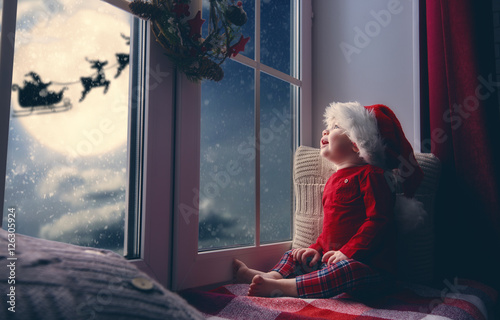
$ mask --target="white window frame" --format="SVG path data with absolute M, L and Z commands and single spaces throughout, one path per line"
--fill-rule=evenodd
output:
M 155 279 L 167 288 L 171 288 L 172 232 L 173 189 L 174 181 L 175 121 L 175 89 L 178 82 L 175 66 L 165 57 L 162 47 L 155 39 L 148 22 L 144 22 L 141 42 L 144 46 L 142 69 L 143 77 L 142 86 L 142 106 L 136 106 L 144 108 L 143 132 L 144 138 L 142 184 L 142 198 L 138 204 L 137 210 L 141 210 L 141 241 L 140 258 L 129 261 Z M 129 0 L 101 0 L 133 14 L 128 6 Z M 131 88 L 132 91 L 139 88 Z M 129 106 L 133 105 L 131 100 Z
M 268 244 L 260 244 L 260 222 L 258 206 L 256 212 L 255 246 L 198 252 L 198 210 L 200 174 L 200 124 L 201 86 L 188 81 L 185 76 L 179 76 L 177 87 L 177 100 L 175 170 L 174 227 L 174 236 L 172 282 L 172 290 L 181 290 L 187 288 L 222 284 L 232 280 L 232 258 L 244 259 L 252 268 L 269 269 L 285 251 L 290 249 L 291 241 Z M 295 61 L 302 71 L 298 79 L 260 63 L 260 25 L 256 22 L 255 31 L 255 60 L 239 55 L 232 59 L 253 68 L 255 72 L 256 90 L 255 94 L 257 107 L 255 112 L 256 122 L 255 130 L 257 137 L 260 130 L 259 98 L 260 73 L 265 73 L 300 87 L 300 95 L 291 98 L 300 98 L 300 113 L 296 126 L 300 133 L 300 141 L 296 141 L 296 145 L 311 143 L 311 97 L 310 93 L 311 65 L 311 25 L 312 11 L 310 1 L 295 0 L 300 9 L 296 17 L 301 29 L 297 33 L 302 39 L 302 44 L 299 50 L 300 63 Z M 257 155 L 256 160 L 256 189 L 260 188 L 259 178 L 260 164 Z M 256 21 L 260 20 L 260 0 L 255 0 Z M 257 207 L 259 202 L 258 195 L 256 201 Z

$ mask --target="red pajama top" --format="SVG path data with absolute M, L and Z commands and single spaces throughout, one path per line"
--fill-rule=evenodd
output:
M 375 268 L 391 272 L 395 272 L 395 231 L 393 223 L 394 196 L 385 178 L 383 169 L 368 164 L 366 165 L 341 169 L 336 172 L 330 177 L 325 186 L 322 200 L 324 215 L 322 232 L 315 243 L 310 246 L 323 254 L 331 250 L 339 250 L 348 257 L 365 263 Z

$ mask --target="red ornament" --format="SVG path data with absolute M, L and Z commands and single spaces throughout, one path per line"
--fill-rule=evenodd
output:
M 230 55 L 231 53 L 234 58 L 239 52 L 243 52 L 245 48 L 245 46 L 248 42 L 250 39 L 250 37 L 244 38 L 243 35 L 241 35 L 240 40 L 234 45 L 230 47 Z
M 201 19 L 201 11 L 198 11 L 195 17 L 187 21 L 190 26 L 190 32 L 189 36 L 191 37 L 195 36 L 195 38 L 197 38 L 201 37 L 201 28 L 203 24 L 203 23 L 207 20 Z
M 238 1 L 237 4 L 238 7 L 241 7 L 242 5 L 242 1 Z

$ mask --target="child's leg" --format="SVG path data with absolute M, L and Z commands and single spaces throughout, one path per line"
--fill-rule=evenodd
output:
M 348 259 L 328 266 L 320 270 L 297 277 L 296 280 L 297 293 L 300 298 L 326 298 L 334 296 L 341 293 L 359 292 L 373 290 L 380 286 L 383 282 L 383 277 L 377 272 L 368 266 L 358 261 L 352 259 Z
M 272 271 L 266 273 L 255 269 L 248 268 L 245 263 L 237 259 L 233 259 L 233 275 L 235 283 L 251 283 L 253 278 L 257 275 L 259 275 L 265 278 L 276 279 L 281 279 L 283 278 L 278 272 Z
M 298 276 L 294 279 L 267 279 L 257 275 L 254 278 L 250 287 L 249 295 L 266 296 L 277 296 L 281 295 L 304 298 L 328 298 L 344 292 L 350 293 L 355 292 L 357 293 L 362 292 L 374 291 L 383 284 L 383 278 L 380 274 L 364 264 L 355 260 L 349 259 L 328 266 L 320 270 Z
M 280 274 L 284 278 L 291 278 L 318 269 L 319 265 L 312 267 L 308 270 L 303 270 L 303 265 L 299 262 L 293 260 L 292 250 L 288 250 L 290 251 L 285 252 L 278 263 L 271 270 Z
M 301 263 L 293 260 L 292 252 L 291 250 L 286 252 L 276 266 L 273 268 L 271 272 L 275 272 L 281 276 L 281 278 L 271 278 L 256 274 L 252 280 L 248 294 L 252 296 L 264 296 L 268 297 L 277 296 L 286 296 L 297 297 L 298 295 L 295 277 L 311 271 L 316 270 L 321 266 L 321 262 L 318 262 L 314 267 L 304 267 L 308 270 L 305 270 Z
M 251 283 L 253 279 L 257 274 L 267 279 L 282 279 L 288 277 L 293 277 L 298 274 L 302 274 L 305 273 L 301 271 L 301 265 L 293 260 L 292 251 L 290 250 L 285 252 L 278 263 L 274 267 L 271 271 L 267 272 L 263 272 L 258 270 L 248 268 L 244 263 L 239 260 L 234 259 L 233 264 L 233 269 L 234 279 L 236 283 Z

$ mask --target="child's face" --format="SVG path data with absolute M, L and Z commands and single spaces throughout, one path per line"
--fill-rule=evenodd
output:
M 320 143 L 321 148 L 320 151 L 321 156 L 337 164 L 341 163 L 352 158 L 353 156 L 357 156 L 357 148 L 348 137 L 344 132 L 344 130 L 335 125 L 333 129 L 329 130 L 328 129 L 323 131 L 322 136 Z

